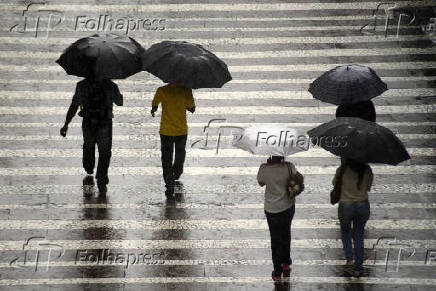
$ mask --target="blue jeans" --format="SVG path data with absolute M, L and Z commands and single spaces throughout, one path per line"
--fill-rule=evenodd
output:
M 340 222 L 342 243 L 347 261 L 353 261 L 353 252 L 351 238 L 351 223 L 353 223 L 354 259 L 354 270 L 358 271 L 362 270 L 364 246 L 364 227 L 370 216 L 370 205 L 368 201 L 361 202 L 339 202 L 338 215 Z
M 270 233 L 271 239 L 272 258 L 274 269 L 274 275 L 279 276 L 283 273 L 282 264 L 292 264 L 292 261 L 290 257 L 291 229 L 291 224 L 293 217 L 295 213 L 295 203 L 293 206 L 282 212 L 276 213 L 270 213 L 266 211 L 265 212 Z

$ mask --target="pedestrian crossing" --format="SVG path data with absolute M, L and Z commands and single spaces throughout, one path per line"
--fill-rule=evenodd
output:
M 250 126 L 281 123 L 304 132 L 334 117 L 335 107 L 315 100 L 307 90 L 309 84 L 324 71 L 345 63 L 357 63 L 372 66 L 390 89 L 375 99 L 378 122 L 395 132 L 406 146 L 412 158 L 398 166 L 374 165 L 375 184 L 370 194 L 371 214 L 365 233 L 366 263 L 371 269 L 369 276 L 356 279 L 342 277 L 341 266 L 344 262 L 336 208 L 328 203 L 331 181 L 339 162 L 338 158 L 318 148 L 312 148 L 289 158 L 306 177 L 306 190 L 297 200 L 292 236 L 293 271 L 285 287 L 308 290 L 337 290 L 357 287 L 374 290 L 431 290 L 435 289 L 436 250 L 435 127 L 435 47 L 417 25 L 403 26 L 397 38 L 394 20 L 385 38 L 382 24 L 371 34 L 358 32 L 361 27 L 374 19 L 372 14 L 378 3 L 374 1 L 296 1 L 287 4 L 280 1 L 251 3 L 243 0 L 213 2 L 209 0 L 194 4 L 177 1 L 91 1 L 75 0 L 68 2 L 57 0 L 44 5 L 45 9 L 59 10 L 65 14 L 65 23 L 36 38 L 34 26 L 21 33 L 9 31 L 12 24 L 22 22 L 24 5 L 9 1 L 0 3 L 0 223 L 0 290 L 75 289 L 106 290 L 110 288 L 132 290 L 270 290 L 274 287 L 269 275 L 272 269 L 269 235 L 263 212 L 263 188 L 258 187 L 255 178 L 259 164 L 265 159 L 231 147 L 230 131 L 222 131 L 222 145 L 216 154 L 217 132 L 208 137 L 210 144 L 207 150 L 188 146 L 200 139 L 199 147 L 203 147 L 207 126 L 214 130 L 221 126 Z M 177 39 L 200 43 L 228 63 L 233 80 L 220 89 L 201 89 L 193 92 L 198 107 L 194 115 L 188 114 L 189 129 L 186 165 L 178 200 L 171 202 L 165 200 L 160 164 L 159 115 L 154 120 L 148 115 L 155 88 L 162 84 L 157 78 L 142 72 L 126 80 L 115 80 L 124 96 L 124 108 L 114 108 L 114 143 L 107 198 L 84 196 L 84 192 L 96 190 L 82 185 L 80 118 L 76 116 L 65 139 L 58 135 L 78 78 L 66 75 L 54 62 L 68 44 L 94 31 L 74 30 L 75 17 L 82 14 L 105 14 L 134 17 L 146 15 L 165 19 L 165 29 L 160 31 L 132 31 L 131 36 L 145 47 L 165 39 Z M 126 268 L 126 261 L 109 265 L 75 261 L 78 249 L 88 251 L 106 249 L 123 254 L 143 252 L 158 255 L 158 259 L 149 258 Z M 395 272 L 386 271 L 385 255 L 397 256 L 400 248 L 404 249 L 399 270 Z M 436 6 L 436 0 L 423 1 L 400 1 L 401 5 Z M 29 255 L 29 262 L 22 262 L 25 250 Z M 384 23 L 384 13 L 380 12 L 379 21 Z M 390 271 L 397 269 L 393 258 Z M 35 264 L 36 252 L 42 259 Z M 56 257 L 61 248 L 64 256 Z M 210 123 L 213 118 L 222 120 Z

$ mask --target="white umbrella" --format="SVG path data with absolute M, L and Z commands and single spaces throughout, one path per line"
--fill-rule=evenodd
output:
M 299 152 L 308 150 L 309 144 L 309 139 L 307 135 L 301 133 L 294 129 L 279 124 L 277 125 L 264 125 L 245 128 L 241 132 L 234 134 L 232 145 L 235 147 L 245 150 L 253 154 L 260 155 L 266 155 L 287 156 Z

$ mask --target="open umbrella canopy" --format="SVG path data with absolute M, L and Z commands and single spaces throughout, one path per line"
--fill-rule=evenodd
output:
M 260 126 L 249 127 L 234 135 L 232 144 L 233 146 L 247 151 L 253 154 L 262 155 L 268 155 L 287 156 L 299 152 L 308 150 L 309 140 L 307 136 L 298 132 L 297 130 L 281 125 L 262 125 Z
M 200 88 L 221 88 L 225 83 L 229 82 L 232 78 L 226 64 L 214 54 L 200 45 L 183 41 L 164 41 L 153 45 L 142 55 L 143 70 L 147 71 L 159 78 L 166 83 L 172 83 L 180 85 L 184 87 L 195 89 Z
M 346 117 L 341 117 L 321 125 L 307 132 L 313 144 L 320 146 L 326 150 L 336 155 L 363 163 L 378 163 L 396 165 L 401 162 L 410 159 L 410 157 L 402 142 L 398 139 L 392 131 L 373 122 L 367 121 L 360 118 Z
M 136 73 L 141 71 L 141 54 L 146 50 L 132 38 L 125 36 L 120 36 L 113 34 L 96 34 L 78 40 L 72 44 L 67 48 L 56 62 L 63 67 L 67 74 L 82 77 L 93 77 L 96 79 L 121 79 L 126 78 Z
M 380 95 L 387 90 L 387 85 L 378 76 L 374 70 L 366 66 L 355 64 L 338 66 L 331 70 L 324 73 L 310 84 L 308 91 L 312 94 L 314 98 L 325 102 L 337 105 L 355 103 L 369 100 Z

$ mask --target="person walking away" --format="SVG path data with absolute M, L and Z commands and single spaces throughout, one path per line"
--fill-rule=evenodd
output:
M 107 193 L 107 184 L 109 183 L 108 172 L 111 157 L 112 139 L 112 133 L 113 103 L 119 106 L 123 106 L 123 97 L 120 92 L 118 86 L 110 80 L 105 80 L 97 81 L 92 76 L 77 83 L 76 90 L 66 116 L 66 120 L 64 126 L 60 129 L 60 134 L 65 137 L 68 130 L 68 126 L 80 106 L 81 110 L 78 115 L 83 117 L 82 124 L 82 130 L 84 142 L 83 147 L 83 159 L 82 157 L 83 167 L 88 175 L 84 180 L 84 184 L 94 184 L 92 175 L 93 175 L 95 163 L 95 144 L 98 148 L 99 156 L 96 176 L 98 188 L 101 195 Z
M 158 88 L 152 101 L 151 115 L 154 117 L 160 103 L 162 103 L 162 113 L 159 132 L 161 143 L 161 160 L 163 172 L 163 177 L 166 189 L 165 195 L 172 195 L 174 191 L 174 181 L 178 180 L 182 174 L 186 153 L 185 149 L 186 145 L 188 130 L 186 115 L 186 110 L 195 113 L 195 103 L 193 97 L 191 88 L 187 88 L 171 83 Z M 173 163 L 173 154 L 175 148 L 174 161 Z
M 258 183 L 262 187 L 266 185 L 264 201 L 264 211 L 266 216 L 271 238 L 271 245 L 273 266 L 272 279 L 277 282 L 281 280 L 282 273 L 288 277 L 292 263 L 290 255 L 291 231 L 291 225 L 295 210 L 295 198 L 290 196 L 288 190 L 288 186 L 291 174 L 297 172 L 294 165 L 289 162 L 285 162 L 283 156 L 273 156 L 260 166 L 257 176 Z
M 345 270 L 345 275 L 352 275 L 356 277 L 360 276 L 363 270 L 362 266 L 363 262 L 364 244 L 364 227 L 370 216 L 370 205 L 368 199 L 368 193 L 371 188 L 373 180 L 373 174 L 370 166 L 351 160 L 343 159 L 341 165 L 337 170 L 332 182 L 333 184 L 340 183 L 341 194 L 338 209 L 338 217 L 340 221 L 341 237 L 347 262 Z M 353 265 L 353 251 L 351 237 L 351 223 L 353 223 L 354 259 Z

